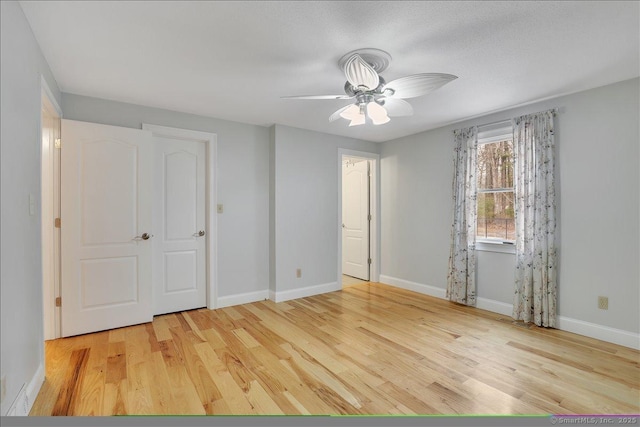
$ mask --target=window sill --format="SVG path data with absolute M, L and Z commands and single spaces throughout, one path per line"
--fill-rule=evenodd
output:
M 476 250 L 482 251 L 511 254 L 515 254 L 515 244 L 508 243 L 504 243 L 501 241 L 491 241 L 483 240 L 481 241 L 476 241 Z

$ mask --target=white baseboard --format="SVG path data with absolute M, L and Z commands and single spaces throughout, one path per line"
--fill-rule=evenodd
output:
M 446 291 L 445 289 L 439 288 L 434 286 L 422 284 L 381 274 L 379 279 L 381 283 L 388 284 L 400 288 L 413 291 L 424 294 L 443 299 L 445 299 Z
M 490 299 L 478 297 L 477 299 L 476 308 L 482 309 L 496 313 L 502 314 L 508 316 L 512 316 L 513 309 L 513 305 L 506 303 Z
M 557 328 L 566 331 L 612 343 L 635 349 L 640 351 L 640 334 L 579 320 L 562 316 L 558 316 L 557 323 Z
M 250 303 L 264 300 L 269 299 L 269 290 L 261 290 L 263 291 L 258 291 L 219 297 L 217 299 L 217 308 L 222 308 L 237 305 Z
M 640 334 L 583 321 L 558 315 L 557 324 L 557 329 L 566 331 L 612 343 L 635 349 L 640 350 Z M 409 281 L 384 275 L 380 275 L 380 282 L 401 288 L 436 297 L 445 299 L 446 290 L 432 286 Z M 477 300 L 476 308 L 482 309 L 508 316 L 512 316 L 512 304 L 502 302 L 485 298 L 478 297 Z
M 269 292 L 269 299 L 273 301 L 277 300 L 276 299 L 276 293 L 275 291 L 270 289 Z
M 27 408 L 26 415 L 28 415 L 43 384 L 45 380 L 44 364 L 42 362 L 38 368 L 32 379 L 29 383 L 27 387 L 26 393 L 27 401 L 25 407 Z
M 337 291 L 342 289 L 342 285 L 335 282 L 328 283 L 285 291 L 276 291 L 269 297 L 276 303 L 294 299 L 307 297 L 330 292 Z
M 44 364 L 41 363 L 34 375 L 27 385 L 23 385 L 7 413 L 6 416 L 28 416 L 31 409 L 45 379 L 44 370 Z

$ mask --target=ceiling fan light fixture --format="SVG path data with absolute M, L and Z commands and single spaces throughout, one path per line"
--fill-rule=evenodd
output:
M 364 114 L 360 114 L 356 116 L 350 121 L 349 127 L 361 125 L 365 124 L 366 120 L 366 119 Z
M 355 99 L 354 103 L 343 107 L 332 113 L 329 117 L 329 122 L 333 122 L 341 118 L 349 120 L 349 127 L 369 123 L 380 125 L 390 122 L 390 117 L 412 116 L 413 112 L 412 105 L 403 99 L 412 98 L 425 95 L 456 79 L 455 75 L 440 73 L 424 73 L 410 75 L 393 80 L 387 83 L 380 73 L 388 68 L 392 57 L 386 52 L 378 49 L 369 48 L 355 50 L 346 54 L 339 60 L 338 65 L 345 74 L 347 81 L 344 85 L 345 95 L 308 95 L 283 97 L 290 99 Z
M 382 106 L 375 102 L 371 102 L 367 104 L 367 114 L 372 121 L 374 125 L 379 125 L 387 123 L 390 121 L 386 109 Z
M 352 120 L 354 119 L 361 114 L 360 108 L 358 104 L 353 104 L 340 113 L 340 116 L 348 120 Z

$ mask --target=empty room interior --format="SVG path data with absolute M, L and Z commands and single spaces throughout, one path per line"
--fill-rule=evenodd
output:
M 1 415 L 74 416 L 149 415 L 470 415 L 639 414 L 640 408 L 640 3 L 636 1 L 426 2 L 168 1 L 1 1 Z

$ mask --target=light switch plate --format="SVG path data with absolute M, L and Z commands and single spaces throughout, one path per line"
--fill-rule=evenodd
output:
M 218 204 L 217 207 L 217 213 L 223 213 L 224 209 L 223 204 Z
M 31 215 L 35 215 L 35 198 L 33 194 L 29 194 L 29 214 Z

